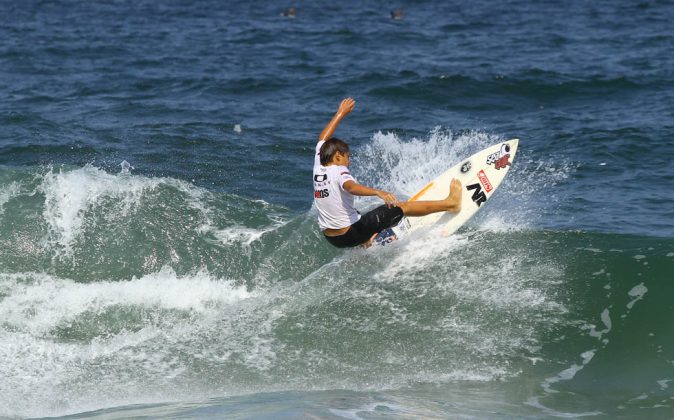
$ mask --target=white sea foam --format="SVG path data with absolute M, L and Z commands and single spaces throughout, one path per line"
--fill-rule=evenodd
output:
M 0 216 L 2 216 L 5 210 L 4 208 L 7 203 L 13 198 L 19 194 L 20 190 L 20 186 L 18 182 L 11 182 L 6 186 L 0 189 Z
M 374 274 L 375 279 L 386 282 L 393 281 L 400 283 L 402 279 L 410 279 L 409 287 L 418 288 L 422 284 L 416 279 L 421 276 L 430 288 L 437 292 L 449 293 L 470 300 L 477 299 L 493 307 L 533 307 L 563 310 L 561 306 L 548 298 L 541 285 L 531 285 L 528 276 L 521 277 L 521 257 L 506 253 L 492 255 L 488 250 L 482 249 L 478 243 L 461 234 L 444 238 L 434 231 L 420 233 L 425 238 L 415 238 L 415 241 L 408 241 L 399 248 L 399 252 L 385 256 L 388 260 L 386 267 L 381 271 Z M 543 280 L 547 287 L 563 273 L 553 264 L 539 264 L 531 274 L 533 278 Z M 428 266 L 433 268 L 433 274 L 427 272 Z M 475 270 L 474 266 L 479 266 L 480 270 Z M 464 264 L 460 261 L 473 261 Z M 402 287 L 408 287 L 403 281 Z M 421 240 L 424 246 L 418 245 Z
M 212 225 L 204 225 L 201 231 L 206 232 L 210 231 L 223 245 L 241 244 L 245 246 L 249 246 L 254 242 L 258 240 L 265 234 L 272 232 L 287 223 L 286 221 L 276 220 L 268 227 L 257 229 L 238 225 L 220 229 L 216 228 Z
M 253 228 L 237 225 L 223 228 L 215 222 L 217 209 L 211 206 L 212 194 L 205 190 L 183 181 L 170 178 L 151 178 L 128 173 L 110 174 L 91 165 L 87 165 L 81 168 L 72 170 L 49 170 L 42 178 L 39 190 L 45 197 L 43 216 L 49 230 L 46 246 L 56 246 L 57 255 L 70 255 L 79 238 L 86 233 L 95 218 L 102 218 L 107 221 L 125 223 L 135 212 L 140 210 L 154 199 L 151 194 L 161 186 L 167 186 L 180 192 L 184 200 L 183 205 L 198 212 L 200 225 L 196 230 L 199 234 L 211 233 L 224 244 L 230 244 L 238 242 L 249 245 L 266 233 L 287 222 L 272 212 L 266 216 L 270 224 L 262 228 Z M 264 202 L 256 199 L 256 205 L 269 206 Z M 222 220 L 222 214 L 218 214 L 219 219 Z
M 673 381 L 670 379 L 664 379 L 656 381 L 660 387 L 660 389 L 664 391 L 665 390 L 669 388 L 669 383 Z
M 563 370 L 556 375 L 545 380 L 542 385 L 545 391 L 549 393 L 554 393 L 559 392 L 550 387 L 554 384 L 561 381 L 567 381 L 573 379 L 577 373 L 583 369 L 594 357 L 597 349 L 592 349 L 582 353 L 581 356 L 582 360 L 581 364 L 573 364 L 569 367 Z
M 91 283 L 79 283 L 42 273 L 0 274 L 0 294 L 3 298 L 0 307 L 0 382 L 0 416 L 41 416 L 76 412 L 106 406 L 136 401 L 151 402 L 155 391 L 165 399 L 170 399 L 170 392 L 161 389 L 160 381 L 170 385 L 171 379 L 185 373 L 185 365 L 172 353 L 181 347 L 180 340 L 192 341 L 191 334 L 220 319 L 224 311 L 257 295 L 229 281 L 214 278 L 204 271 L 179 277 L 173 270 L 167 268 L 158 272 L 126 281 L 99 281 Z M 125 327 L 106 331 L 100 324 L 106 322 L 106 310 L 129 308 L 142 319 L 132 328 Z M 96 332 L 88 340 L 81 337 L 74 340 L 58 338 L 58 331 L 71 328 L 81 322 L 89 323 L 79 335 L 93 328 Z M 251 363 L 268 361 L 272 356 L 264 341 L 259 341 L 256 352 L 251 351 Z M 139 375 L 157 383 L 157 388 L 145 390 Z
M 276 358 L 276 351 L 280 349 L 271 336 L 275 321 L 283 316 L 283 311 L 276 309 L 269 312 L 268 316 L 264 317 L 256 326 L 256 334 L 249 338 L 250 345 L 245 353 L 244 360 L 244 364 L 259 371 L 264 371 L 269 369 L 273 364 Z
M 170 183 L 184 190 L 189 189 L 183 182 L 161 178 L 149 178 L 126 174 L 110 174 L 91 165 L 87 165 L 82 168 L 68 171 L 61 169 L 57 171 L 51 169 L 44 175 L 39 190 L 45 195 L 45 204 L 43 216 L 49 227 L 52 242 L 61 246 L 67 255 L 70 251 L 74 242 L 83 231 L 87 212 L 100 204 L 102 199 L 110 199 L 115 203 L 106 216 L 110 218 L 119 218 L 127 216 L 130 212 L 138 207 L 144 194 L 154 189 L 162 183 Z
M 482 358 L 490 359 L 527 352 L 535 355 L 540 349 L 539 343 L 541 332 L 561 321 L 560 315 L 568 310 L 554 299 L 553 286 L 564 278 L 564 272 L 553 262 L 537 259 L 525 247 L 524 254 L 512 249 L 494 253 L 494 244 L 489 242 L 489 232 L 467 235 L 457 234 L 444 238 L 437 232 L 431 231 L 415 233 L 415 240 L 398 243 L 379 252 L 372 258 L 377 264 L 369 264 L 374 282 L 359 291 L 349 293 L 360 302 L 366 302 L 368 307 L 385 308 L 385 320 L 422 331 L 432 331 L 439 337 L 445 337 L 448 348 L 455 347 L 461 352 L 467 380 L 479 380 L 469 375 L 480 376 L 488 368 L 481 363 Z M 419 323 L 416 314 L 409 311 L 409 305 L 401 305 L 399 293 L 388 295 L 385 290 L 394 285 L 394 290 L 405 290 L 405 294 L 425 301 L 441 299 L 446 303 L 446 316 Z M 486 376 L 486 380 L 516 375 L 518 371 L 504 362 L 501 370 Z M 373 322 L 363 324 L 362 331 L 367 333 L 367 328 L 374 332 L 381 323 Z M 422 382 L 442 382 L 441 377 L 429 375 Z M 356 259 L 364 259 L 368 251 L 356 252 L 352 255 Z M 364 265 L 366 261 L 358 261 L 358 265 Z M 534 258 L 537 264 L 530 264 Z
M 627 309 L 632 309 L 632 308 L 636 302 L 642 299 L 649 289 L 641 283 L 632 288 L 627 294 L 634 299 L 627 304 Z
M 6 326 L 37 335 L 43 334 L 65 321 L 73 320 L 85 312 L 101 313 L 110 307 L 127 306 L 175 310 L 202 313 L 213 311 L 218 307 L 245 299 L 254 295 L 243 287 L 237 286 L 228 281 L 214 279 L 205 272 L 200 272 L 190 276 L 179 276 L 169 267 L 158 272 L 126 281 L 98 281 L 90 283 L 82 283 L 38 273 L 14 274 L 0 274 L 0 291 L 5 296 L 0 307 L 0 317 Z
M 394 133 L 376 133 L 372 139 L 354 159 L 354 165 L 358 178 L 404 197 L 409 197 L 431 180 L 443 172 L 449 167 L 469 155 L 491 144 L 499 141 L 498 137 L 482 132 L 475 131 L 459 134 L 437 127 L 429 133 L 428 139 L 412 139 L 405 142 Z
M 273 230 L 271 229 L 260 230 L 239 226 L 233 226 L 233 227 L 221 229 L 216 229 L 210 228 L 214 236 L 222 243 L 226 245 L 229 245 L 237 243 L 241 243 L 245 245 L 249 245 L 260 238 L 263 234 Z
M 402 139 L 394 133 L 375 133 L 371 141 L 354 155 L 354 172 L 359 181 L 391 192 L 405 200 L 448 168 L 481 149 L 505 139 L 479 130 L 457 133 L 437 127 L 425 138 Z M 506 231 L 527 229 L 539 220 L 547 206 L 552 206 L 564 197 L 558 196 L 554 187 L 567 178 L 576 169 L 572 164 L 562 161 L 534 161 L 526 156 L 526 147 L 523 147 L 515 161 L 512 172 L 492 198 L 488 207 L 478 213 L 469 224 L 485 230 Z M 380 203 L 376 198 L 361 200 L 366 205 Z
M 524 226 L 518 222 L 513 223 L 513 219 L 518 219 L 512 217 L 512 215 L 502 212 L 500 213 L 491 213 L 480 221 L 479 229 L 484 231 L 499 232 L 507 232 L 515 230 L 521 230 Z
M 501 378 L 510 374 L 507 369 L 500 367 L 490 367 L 492 368 L 464 369 L 458 369 L 447 373 L 421 372 L 406 379 L 416 382 L 441 383 L 447 383 L 457 381 L 486 382 Z
M 589 335 L 598 339 L 601 339 L 603 335 L 609 333 L 612 328 L 612 322 L 610 316 L 610 312 L 608 308 L 605 308 L 602 312 L 600 316 L 601 321 L 604 325 L 604 329 L 598 331 L 595 325 L 589 325 L 584 328 L 590 329 Z

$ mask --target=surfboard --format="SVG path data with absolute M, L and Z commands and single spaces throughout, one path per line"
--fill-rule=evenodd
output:
M 459 162 L 431 181 L 413 195 L 409 201 L 423 201 L 440 200 L 446 198 L 449 192 L 450 183 L 453 178 L 460 180 L 462 185 L 462 203 L 461 210 L 457 213 L 441 212 L 419 217 L 405 217 L 398 225 L 380 232 L 375 238 L 375 243 L 383 246 L 403 238 L 418 229 L 425 227 L 438 226 L 444 235 L 449 235 L 453 233 L 463 225 L 482 208 L 498 188 L 510 169 L 517 150 L 519 139 L 511 139 L 486 148 Z

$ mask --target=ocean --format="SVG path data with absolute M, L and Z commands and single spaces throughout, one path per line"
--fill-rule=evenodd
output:
M 674 3 L 665 0 L 532 2 L 519 0 L 458 2 L 416 1 L 271 2 L 75 0 L 1 1 L 0 7 L 0 418 L 229 418 L 233 419 L 674 418 L 674 31 Z M 333 248 L 320 236 L 310 181 L 315 143 L 322 129 L 347 95 L 358 103 L 335 133 L 352 145 L 351 171 L 360 182 L 406 198 L 447 168 L 488 145 L 519 137 L 519 151 L 507 178 L 474 219 L 449 238 L 432 229 L 379 250 Z M 379 204 L 376 198 L 358 198 L 362 211 Z M 403 19 L 392 19 L 391 12 L 401 8 Z M 296 8 L 295 17 L 281 16 L 290 7 Z

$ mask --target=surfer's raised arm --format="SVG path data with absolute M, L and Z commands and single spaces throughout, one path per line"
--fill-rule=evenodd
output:
M 325 127 L 321 133 L 319 137 L 318 141 L 326 141 L 331 138 L 337 127 L 343 118 L 347 115 L 354 109 L 355 105 L 355 100 L 349 97 L 342 100 L 339 106 L 338 110 L 331 120 Z

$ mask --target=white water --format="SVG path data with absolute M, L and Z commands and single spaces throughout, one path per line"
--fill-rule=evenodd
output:
M 283 265 L 288 257 L 315 270 L 300 280 L 267 284 L 262 271 L 248 289 L 240 279 L 220 279 L 197 265 L 192 273 L 178 274 L 170 266 L 138 277 L 68 279 L 47 271 L 0 274 L 0 368 L 5 374 L 0 380 L 0 415 L 25 416 L 59 415 L 124 404 L 183 400 L 258 391 L 339 389 L 378 390 L 405 387 L 411 383 L 488 382 L 517 376 L 520 369 L 514 361 L 523 352 L 533 358 L 540 347 L 539 334 L 554 325 L 565 310 L 548 291 L 564 274 L 559 266 L 522 250 L 504 250 L 494 256 L 490 237 L 503 231 L 526 229 L 528 219 L 509 217 L 518 206 L 526 206 L 526 193 L 511 185 L 504 189 L 473 224 L 479 236 L 461 235 L 445 238 L 431 230 L 412 240 L 379 252 L 356 250 L 341 254 L 329 265 L 311 254 L 321 254 L 324 243 L 305 233 L 296 250 L 268 263 Z M 58 248 L 71 257 L 73 247 L 95 227 L 95 218 L 121 222 L 142 211 L 158 189 L 167 186 L 182 194 L 184 210 L 194 210 L 199 220 L 193 224 L 199 235 L 211 234 L 222 244 L 238 243 L 246 246 L 273 232 L 285 222 L 270 215 L 264 227 L 249 227 L 234 219 L 229 226 L 222 226 L 222 209 L 214 207 L 212 194 L 182 181 L 125 174 L 110 174 L 91 166 L 69 171 L 49 171 L 40 182 L 39 192 L 45 196 L 43 217 L 50 233 L 45 246 Z M 392 134 L 377 134 L 356 161 L 362 180 L 405 196 L 451 164 L 443 155 L 456 160 L 498 140 L 478 132 L 455 137 L 436 129 L 427 140 L 402 141 Z M 354 353 L 339 351 L 340 343 L 356 348 L 366 346 Z M 417 337 L 387 338 L 405 330 Z M 385 175 L 372 176 L 367 167 L 379 167 Z M 252 210 L 267 215 L 266 202 Z
M 392 192 L 401 199 L 407 199 L 431 180 L 466 157 L 505 139 L 494 135 L 478 131 L 456 133 L 436 127 L 426 139 L 403 139 L 394 133 L 376 133 L 368 144 L 356 152 L 352 171 L 358 180 L 368 185 Z M 496 231 L 522 230 L 537 225 L 546 209 L 553 208 L 563 198 L 558 196 L 555 186 L 567 178 L 575 169 L 569 162 L 549 161 L 531 161 L 528 156 L 526 139 L 521 139 L 519 150 L 512 169 L 497 192 L 490 199 L 489 205 L 479 212 L 469 225 L 475 228 Z M 364 206 L 379 203 L 375 198 L 363 200 Z

